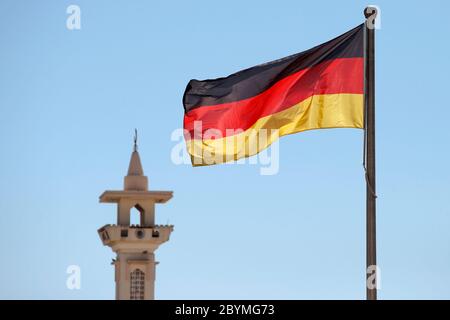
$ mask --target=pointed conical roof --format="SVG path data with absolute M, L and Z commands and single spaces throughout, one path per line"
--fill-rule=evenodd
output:
M 144 174 L 140 158 L 139 154 L 137 150 L 134 150 L 132 153 L 129 165 L 128 172 L 127 176 L 143 176 Z
M 148 191 L 148 180 L 146 176 L 144 176 L 144 172 L 142 166 L 139 154 L 137 150 L 137 131 L 136 133 L 134 143 L 134 149 L 131 156 L 127 175 L 124 179 L 124 190 L 129 191 L 127 190 L 140 191 Z

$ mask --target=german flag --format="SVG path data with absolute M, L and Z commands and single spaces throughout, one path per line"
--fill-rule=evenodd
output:
M 334 39 L 306 51 L 240 71 L 227 77 L 210 80 L 191 80 L 188 84 L 183 97 L 185 139 L 193 166 L 216 164 L 251 156 L 266 148 L 281 136 L 314 129 L 331 128 L 363 128 L 363 75 L 364 71 L 363 42 L 364 23 Z

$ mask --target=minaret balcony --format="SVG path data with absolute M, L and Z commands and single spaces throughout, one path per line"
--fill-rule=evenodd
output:
M 108 224 L 99 229 L 98 233 L 104 245 L 112 247 L 114 251 L 122 249 L 127 249 L 136 248 L 137 250 L 148 249 L 152 251 L 157 249 L 159 245 L 169 240 L 171 232 L 173 231 L 173 225 L 157 225 L 150 227 L 146 227 L 138 225 L 123 226 L 117 225 L 112 225 Z

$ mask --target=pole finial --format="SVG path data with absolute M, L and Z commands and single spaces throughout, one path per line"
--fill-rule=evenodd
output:
M 373 19 L 375 19 L 378 13 L 377 7 L 376 6 L 368 5 L 364 10 L 364 15 L 366 19 L 368 19 L 373 16 L 372 20 Z
M 137 130 L 135 127 L 134 143 L 134 151 L 137 151 L 137 141 L 138 137 Z

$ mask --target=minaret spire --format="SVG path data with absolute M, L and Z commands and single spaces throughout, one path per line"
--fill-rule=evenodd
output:
M 127 175 L 124 180 L 124 189 L 127 190 L 145 191 L 148 190 L 148 180 L 146 176 L 144 176 L 144 172 L 142 166 L 139 154 L 137 150 L 138 149 L 137 144 L 137 129 L 135 129 L 134 142 L 133 150 L 130 161 Z
M 137 149 L 137 141 L 138 137 L 137 130 L 135 127 L 134 143 L 134 151 L 137 151 L 138 147 Z

